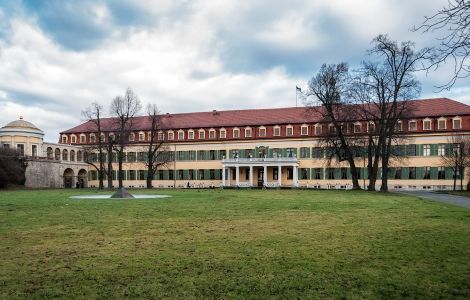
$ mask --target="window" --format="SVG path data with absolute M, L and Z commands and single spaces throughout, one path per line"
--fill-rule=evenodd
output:
M 196 160 L 196 151 L 189 151 L 189 160 L 193 161 Z
M 226 138 L 226 129 L 222 129 L 224 128 L 220 129 L 219 134 L 219 138 L 224 139 Z
M 414 144 L 409 144 L 411 145 L 407 145 L 407 155 L 410 156 L 416 156 L 416 145 Z
M 251 158 L 253 157 L 253 153 L 252 149 L 245 149 L 245 153 L 246 157 Z
M 194 170 L 190 169 L 188 171 L 189 180 L 194 180 Z
M 85 143 L 86 141 L 86 136 L 84 135 L 80 135 L 80 143 Z
M 332 168 L 328 168 L 328 179 L 335 179 L 335 170 Z
M 226 157 L 226 150 L 220 150 L 219 155 L 220 159 L 225 159 Z
M 77 151 L 77 161 L 80 162 L 82 161 L 82 152 L 81 151 Z
M 315 168 L 314 171 L 314 178 L 317 179 L 322 179 L 321 176 L 321 168 Z
M 210 129 L 209 132 L 209 139 L 216 139 L 216 133 L 215 129 Z
M 300 158 L 309 158 L 310 156 L 310 150 L 309 152 L 310 148 L 308 147 L 301 147 L 300 150 Z
M 395 172 L 394 179 L 402 179 L 402 169 L 403 168 L 399 167 L 395 169 Z
M 329 124 L 328 131 L 330 134 L 335 134 L 336 132 L 336 128 L 333 124 Z
M 249 128 L 245 128 L 245 137 L 250 137 L 252 136 L 252 132 L 251 128 L 247 127 Z
M 178 180 L 183 180 L 183 174 L 184 176 L 183 172 L 184 174 L 183 170 L 178 170 L 177 179 Z
M 72 135 L 74 136 L 71 136 L 71 143 L 76 143 L 76 136 Z
M 287 168 L 287 178 L 288 180 L 292 180 L 293 178 L 293 168 Z
M 424 174 L 423 179 L 430 179 L 431 177 L 431 167 L 424 167 Z
M 216 158 L 216 151 L 214 150 L 210 150 L 209 153 L 209 159 L 211 160 L 215 160 Z
M 141 162 L 146 161 L 147 156 L 147 152 L 138 152 L 137 155 L 137 161 Z
M 203 180 L 205 179 L 204 175 L 204 171 L 203 169 L 199 169 L 198 172 L 198 178 L 199 180 Z
M 198 160 L 206 160 L 206 151 L 202 150 L 198 151 Z
M 361 124 L 359 123 L 355 123 L 354 126 L 354 133 L 360 133 L 362 128 L 361 129 Z
M 273 180 L 278 180 L 279 176 L 278 178 L 279 175 L 278 172 L 278 168 L 273 168 L 272 177 Z
M 426 119 L 424 120 L 423 121 L 423 130 L 431 130 L 432 128 L 432 123 L 430 119 Z
M 313 148 L 312 149 L 312 158 L 323 158 L 324 156 L 323 148 L 319 147 L 315 147 Z
M 440 118 L 438 121 L 438 129 L 441 130 L 446 129 L 446 119 L 444 118 Z
M 137 158 L 136 160 L 136 153 L 134 152 L 128 152 L 127 155 L 127 162 L 136 162 Z
M 129 141 L 134 141 L 135 140 L 135 136 L 134 133 L 131 133 L 129 136 Z
M 402 132 L 403 130 L 403 122 L 400 120 L 398 120 L 395 125 L 395 132 Z
M 445 168 L 443 167 L 438 167 L 438 179 L 445 179 Z
M 259 137 L 265 137 L 266 135 L 266 128 L 264 127 L 260 127 L 259 130 Z
M 96 138 L 94 134 L 90 134 L 90 141 L 91 143 L 95 143 L 96 142 Z
M 276 136 L 280 136 L 280 128 L 279 126 L 275 126 L 273 130 L 273 135 Z
M 67 143 L 67 136 L 62 136 L 62 143 Z
M 205 139 L 205 130 L 201 129 L 199 131 L 199 139 Z
M 425 145 L 423 145 L 423 156 L 430 156 L 431 154 L 431 145 L 427 144 Z
M 239 158 L 239 150 L 233 149 L 232 151 L 231 149 L 231 154 L 232 158 Z
M 158 180 L 163 180 L 164 176 L 164 172 L 163 170 L 158 170 L 157 179 Z
M 18 152 L 20 156 L 24 156 L 24 144 L 17 144 L 17 152 Z
M 163 141 L 164 137 L 163 131 L 159 131 L 158 134 L 157 139 L 161 141 L 162 139 Z
M 76 151 L 72 150 L 70 152 L 70 161 L 75 161 L 75 152 Z
M 215 170 L 214 169 L 211 169 L 209 170 L 210 180 L 215 180 Z
M 102 143 L 106 142 L 106 138 L 104 133 L 102 133 L 100 139 L 101 137 L 101 142 L 104 142 Z
M 454 146 L 452 148 L 454 149 L 452 149 L 454 156 L 458 156 L 460 153 L 461 145 L 457 143 L 452 145 Z
M 239 138 L 239 129 L 238 128 L 234 128 L 233 131 L 233 138 Z
M 372 133 L 376 132 L 376 127 L 374 122 L 369 122 L 368 125 L 368 132 L 371 133 Z
M 31 152 L 33 157 L 37 157 L 37 145 L 32 145 L 32 150 Z
M 286 149 L 287 157 L 295 157 L 295 149 L 293 148 L 288 148 Z
M 181 161 L 184 160 L 185 160 L 185 151 L 177 151 L 177 160 Z
M 194 138 L 194 131 L 193 130 L 189 130 L 188 133 L 188 139 L 193 140 Z
M 306 125 L 302 125 L 301 128 L 301 135 L 308 135 L 308 126 Z
M 168 140 L 174 140 L 174 135 L 173 131 L 170 131 L 166 134 L 168 134 Z
M 174 170 L 169 170 L 169 180 L 174 180 L 174 174 L 175 176 L 174 171 Z
M 292 136 L 293 134 L 293 127 L 290 125 L 286 127 L 286 136 Z
M 347 168 L 341 168 L 341 179 L 347 179 Z
M 62 160 L 66 160 L 64 161 L 68 160 L 68 152 L 65 148 L 62 153 Z
M 185 131 L 182 130 L 178 131 L 178 140 L 184 140 L 185 134 L 184 136 L 184 132 Z
M 438 147 L 438 156 L 445 156 L 445 144 L 439 144 Z
M 300 168 L 300 179 L 304 180 L 308 179 L 308 173 L 309 169 L 305 168 Z
M 139 141 L 145 141 L 145 133 L 144 132 L 140 132 L 139 135 Z
M 316 124 L 315 127 L 315 135 L 321 135 L 322 131 L 322 128 L 320 124 Z
M 453 119 L 453 129 L 461 129 L 461 119 L 458 117 L 457 117 Z
M 409 131 L 416 131 L 417 129 L 417 122 L 415 120 L 411 120 L 410 122 L 409 120 Z
M 409 179 L 416 179 L 416 167 L 410 167 L 409 170 Z

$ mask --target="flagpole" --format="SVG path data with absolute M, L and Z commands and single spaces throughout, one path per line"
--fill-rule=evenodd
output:
M 296 85 L 296 93 L 295 91 L 296 97 L 296 108 L 298 106 L 297 102 L 298 104 L 298 89 Z

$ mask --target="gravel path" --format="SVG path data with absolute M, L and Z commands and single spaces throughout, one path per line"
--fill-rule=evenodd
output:
M 400 192 L 400 193 L 414 196 L 422 198 L 430 199 L 430 200 L 442 202 L 459 206 L 467 208 L 470 208 L 470 198 L 468 197 L 437 193 L 433 192 L 423 191 L 408 191 L 404 192 Z

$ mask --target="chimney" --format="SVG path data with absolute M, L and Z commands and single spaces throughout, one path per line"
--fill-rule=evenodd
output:
M 214 109 L 213 111 L 213 115 L 217 115 L 220 113 L 216 112 L 218 111 Z

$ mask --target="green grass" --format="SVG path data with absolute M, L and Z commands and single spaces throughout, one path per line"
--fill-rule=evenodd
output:
M 94 191 L 60 190 L 0 191 L 0 298 L 180 298 L 288 298 L 470 298 L 470 210 L 407 196 L 347 191 L 232 190 L 150 191 L 154 193 L 172 194 L 173 198 L 140 200 L 71 200 L 68 196 Z M 134 193 L 148 193 L 144 189 Z

